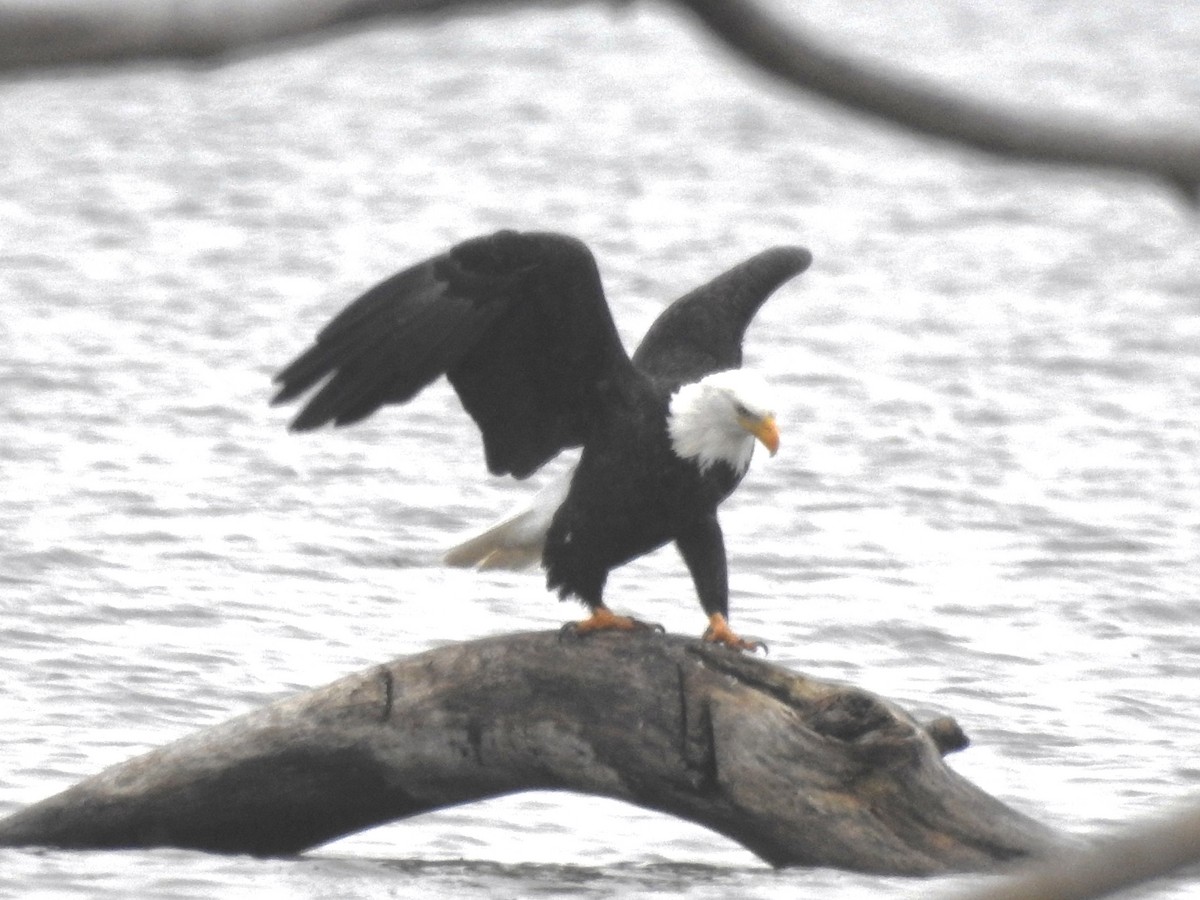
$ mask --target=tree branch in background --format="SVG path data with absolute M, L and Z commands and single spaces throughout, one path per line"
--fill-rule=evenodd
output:
M 303 40 L 335 37 L 355 26 L 392 17 L 454 12 L 474 8 L 541 5 L 546 6 L 573 6 L 582 0 L 302 0 L 71 0 L 0 0 L 0 73 L 20 73 L 55 67 L 124 64 L 157 60 L 217 64 L 230 57 L 277 50 Z
M 1193 806 L 1154 821 L 1123 829 L 1120 833 L 1096 840 L 1091 846 L 1069 851 L 998 881 L 954 895 L 945 900 L 1089 900 L 1109 896 L 1117 891 L 1169 875 L 1184 867 L 1200 864 L 1200 807 Z
M 752 0 L 670 0 L 693 13 L 719 39 L 756 66 L 798 88 L 925 135 L 957 143 L 1000 157 L 1030 162 L 1116 170 L 1149 177 L 1174 187 L 1192 204 L 1200 203 L 1200 134 L 1193 128 L 1165 134 L 1008 110 L 954 94 L 919 80 L 888 73 L 835 52 L 779 20 Z M 0 0 L 0 73 L 19 73 L 60 66 L 111 64 L 168 59 L 215 63 L 231 55 L 265 51 L 284 43 L 330 36 L 373 19 L 528 6 L 566 7 L 584 0 L 306 0 L 302 3 L 291 0 L 193 0 L 170 3 L 141 0 Z
M 1156 178 L 1179 190 L 1190 204 L 1200 203 L 1200 131 L 1157 134 L 1069 120 L 1061 115 L 1036 115 L 1011 111 L 953 94 L 913 78 L 888 73 L 844 56 L 794 30 L 750 0 L 678 0 L 693 11 L 715 35 L 755 65 L 794 86 L 828 98 L 844 106 L 874 115 L 919 133 L 954 142 L 1001 157 L 1033 162 L 1120 170 Z

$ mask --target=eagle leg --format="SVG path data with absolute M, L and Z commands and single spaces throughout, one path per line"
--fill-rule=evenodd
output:
M 616 614 L 602 604 L 593 608 L 591 614 L 588 618 L 578 622 L 568 622 L 561 628 L 561 634 L 581 637 L 598 631 L 654 631 L 665 633 L 665 629 L 661 624 L 645 622 L 631 617 Z
M 719 644 L 739 651 L 754 652 L 761 649 L 765 656 L 769 651 L 767 645 L 763 641 L 743 639 L 731 630 L 725 617 L 720 613 L 711 613 L 710 618 L 710 624 L 703 634 L 702 639 L 707 642 Z

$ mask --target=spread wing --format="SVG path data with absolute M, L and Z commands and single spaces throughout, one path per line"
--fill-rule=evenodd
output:
M 488 468 L 494 473 L 525 477 L 563 449 L 582 444 L 606 385 L 634 373 L 611 318 L 592 253 L 581 242 L 561 234 L 501 232 L 461 243 L 446 252 L 388 278 L 351 303 L 318 334 L 316 342 L 275 377 L 281 388 L 272 403 L 287 402 L 320 385 L 291 425 L 294 430 L 309 430 L 330 422 L 340 426 L 360 420 L 387 404 L 405 402 L 443 373 L 447 375 L 464 406 L 482 431 Z
M 799 247 L 777 247 L 757 254 L 675 301 L 658 316 L 644 337 L 633 357 L 633 364 L 647 375 L 676 384 L 691 383 L 712 372 L 740 367 L 742 360 L 742 342 L 747 327 L 765 300 L 786 281 L 808 268 L 812 259 L 810 251 Z

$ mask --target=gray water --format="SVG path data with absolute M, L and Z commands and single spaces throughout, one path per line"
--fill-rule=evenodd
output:
M 772 659 L 819 677 L 853 681 L 925 715 L 954 714 L 975 742 L 952 765 L 1009 804 L 1062 829 L 1090 836 L 1200 796 L 1200 252 L 1200 221 L 1159 186 L 1119 176 L 1003 164 L 904 135 L 787 92 L 726 55 L 679 14 L 650 5 L 621 14 L 594 7 L 395 26 L 210 70 L 150 66 L 0 84 L 0 678 L 0 815 L 55 792 L 98 769 L 284 695 L 388 659 L 464 638 L 557 625 L 578 612 L 544 594 L 538 573 L 474 575 L 438 566 L 441 550 L 533 489 L 486 476 L 476 433 L 444 384 L 349 431 L 289 435 L 287 410 L 268 409 L 269 378 L 336 309 L 379 278 L 462 238 L 503 226 L 564 229 L 594 246 L 622 334 L 633 344 L 665 301 L 769 244 L 806 243 L 817 262 L 766 306 L 747 338 L 747 360 L 779 386 L 782 452 L 759 459 L 723 514 L 732 573 L 734 625 L 771 643 Z M 112 853 L 0 850 L 0 895 L 130 897 L 239 896 L 920 897 L 972 881 L 919 882 L 812 870 L 771 871 L 743 849 L 696 827 L 605 800 L 539 793 L 476 805 L 377 829 L 282 862 L 168 851 Z M 983 97 L 1134 122 L 1200 123 L 1200 7 L 1191 2 L 980 3 L 805 3 L 803 19 L 831 40 Z M 680 561 L 667 549 L 614 573 L 609 602 L 686 634 L 704 625 Z M 1187 896 L 1188 881 L 1176 879 L 1155 895 Z

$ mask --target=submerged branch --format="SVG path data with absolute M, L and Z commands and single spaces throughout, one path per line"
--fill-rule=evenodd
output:
M 763 661 L 679 637 L 648 634 L 563 638 L 555 632 L 504 636 L 448 646 L 382 665 L 219 725 L 102 772 L 0 822 L 0 845 L 43 845 L 80 848 L 170 846 L 266 855 L 295 853 L 370 826 L 446 806 L 531 789 L 567 790 L 615 798 L 699 823 L 740 843 L 773 865 L 820 865 L 875 872 L 917 874 L 984 869 L 1057 846 L 1056 835 L 965 781 L 943 763 L 942 754 L 966 743 L 950 719 L 922 728 L 897 706 L 856 688 L 817 681 Z

